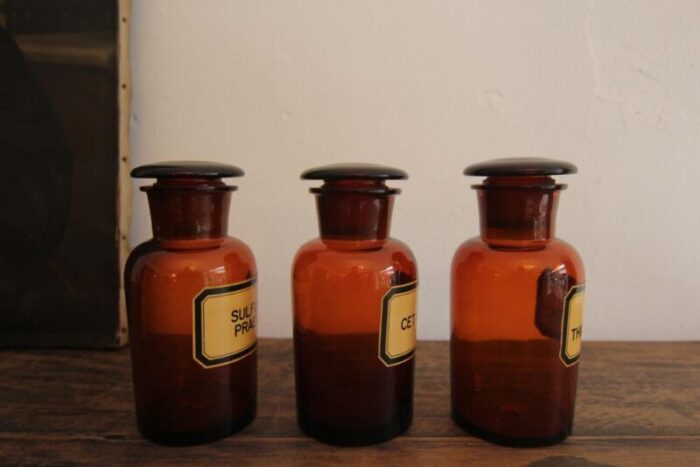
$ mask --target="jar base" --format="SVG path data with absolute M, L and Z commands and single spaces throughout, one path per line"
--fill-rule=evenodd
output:
M 504 446 L 515 447 L 541 447 L 548 446 L 560 443 L 570 435 L 570 430 L 566 430 L 560 433 L 550 437 L 517 438 L 498 434 L 483 429 L 471 424 L 454 409 L 452 412 L 452 419 L 457 425 L 469 433 L 477 437 L 492 443 Z
M 322 425 L 306 420 L 301 415 L 298 419 L 298 424 L 302 431 L 309 436 L 321 442 L 332 445 L 341 446 L 366 446 L 381 443 L 394 438 L 404 433 L 411 426 L 411 419 L 406 420 L 402 423 L 390 424 L 376 428 L 366 429 L 353 429 L 341 430 Z
M 205 431 L 190 433 L 167 433 L 152 431 L 139 427 L 139 433 L 146 439 L 154 443 L 165 446 L 191 446 L 205 444 L 225 438 L 234 434 L 242 430 L 252 423 L 255 417 L 254 413 L 244 419 L 232 422 L 228 425 Z

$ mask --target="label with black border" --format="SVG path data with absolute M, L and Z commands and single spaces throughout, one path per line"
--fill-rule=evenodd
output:
M 584 298 L 585 284 L 581 284 L 572 287 L 568 292 L 564 300 L 561 329 L 560 346 L 560 359 L 564 365 L 568 367 L 576 364 L 579 360 L 582 341 L 582 326 L 584 306 Z
M 245 281 L 222 286 L 204 288 L 193 300 L 193 358 L 203 368 L 213 368 L 229 364 L 250 355 L 257 347 L 257 279 L 254 277 Z
M 417 282 L 395 286 L 389 289 L 382 299 L 379 347 L 379 358 L 385 366 L 394 366 L 409 360 L 414 357 L 416 342 L 416 316 Z

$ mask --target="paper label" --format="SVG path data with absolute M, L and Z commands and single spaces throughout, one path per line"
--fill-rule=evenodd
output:
M 567 366 L 572 366 L 578 362 L 580 355 L 582 340 L 582 325 L 584 306 L 584 297 L 585 283 L 571 288 L 567 294 L 564 301 L 564 309 L 562 314 L 560 356 L 561 361 Z
M 409 360 L 414 356 L 416 341 L 416 316 L 417 282 L 392 287 L 383 297 L 382 306 L 379 351 L 379 359 L 387 366 L 394 366 Z
M 194 300 L 193 347 L 193 358 L 204 368 L 216 367 L 232 363 L 245 357 L 255 350 L 257 342 L 257 296 L 256 277 L 245 281 L 229 285 L 206 288 L 199 293 Z

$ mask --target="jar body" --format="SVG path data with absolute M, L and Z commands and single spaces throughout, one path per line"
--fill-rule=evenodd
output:
M 409 248 L 397 240 L 373 241 L 329 241 L 317 239 L 306 243 L 298 252 L 293 267 L 294 337 L 297 410 L 300 427 L 308 434 L 324 442 L 341 445 L 364 445 L 380 442 L 399 435 L 409 427 L 412 419 L 414 364 L 413 354 L 399 363 L 389 364 L 379 357 L 383 305 L 390 293 L 402 286 L 415 289 L 418 271 Z M 404 317 L 403 324 L 406 332 L 415 332 L 415 317 Z
M 254 283 L 256 270 L 254 258 L 249 248 L 239 240 L 225 236 L 207 248 L 164 249 L 158 242 L 152 240 L 137 247 L 130 256 L 125 271 L 134 392 L 139 430 L 144 437 L 159 443 L 173 445 L 197 444 L 226 436 L 246 426 L 254 419 L 256 410 L 257 356 L 253 343 L 243 357 L 231 362 L 207 366 L 196 359 L 195 330 L 195 300 L 205 290 L 213 290 L 233 284 Z M 254 333 L 255 319 L 253 315 L 245 331 Z M 255 336 L 251 334 L 247 338 L 254 343 Z
M 584 285 L 584 271 L 582 262 L 575 250 L 563 241 L 553 239 L 532 249 L 523 248 L 509 249 L 492 248 L 478 237 L 461 244 L 452 262 L 451 322 L 451 389 L 453 417 L 458 424 L 476 435 L 501 444 L 529 446 L 553 444 L 567 437 L 572 432 L 578 365 L 561 359 L 563 306 L 565 298 L 572 289 Z

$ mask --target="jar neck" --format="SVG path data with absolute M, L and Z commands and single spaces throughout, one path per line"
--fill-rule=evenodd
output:
M 556 212 L 559 194 L 564 185 L 557 185 L 552 178 L 541 176 L 511 177 L 488 177 L 482 185 L 476 186 L 478 197 L 482 240 L 491 247 L 509 249 L 535 249 L 543 247 L 555 236 Z
M 391 217 L 394 195 L 399 191 L 386 186 L 383 181 L 371 180 L 340 180 L 336 181 L 326 181 L 322 187 L 310 189 L 316 196 L 320 235 L 329 245 L 342 248 L 357 249 L 377 247 L 384 243 L 389 235 Z
M 142 188 L 148 196 L 154 239 L 167 249 L 195 249 L 216 247 L 222 243 L 227 235 L 231 193 L 237 187 L 227 185 L 219 179 L 191 178 L 171 178 L 158 180 L 153 186 Z

